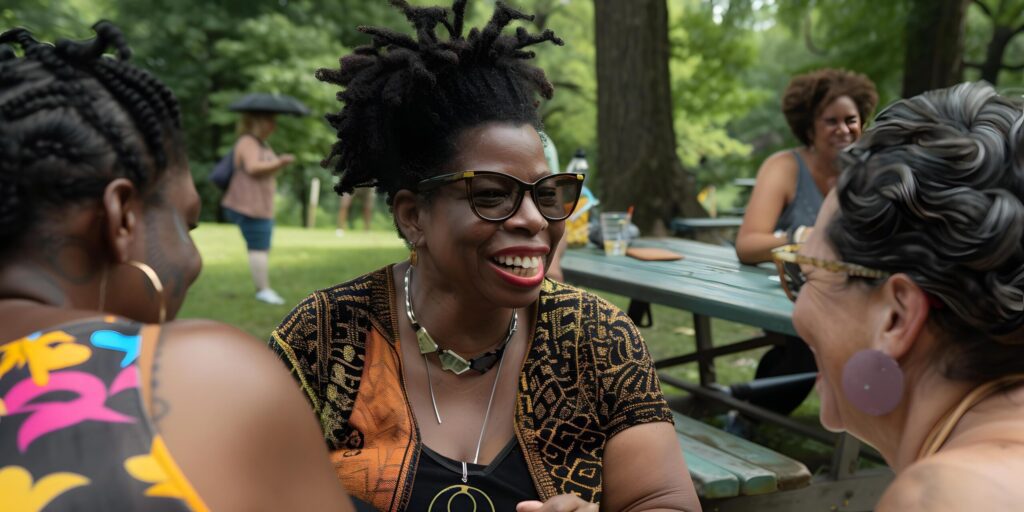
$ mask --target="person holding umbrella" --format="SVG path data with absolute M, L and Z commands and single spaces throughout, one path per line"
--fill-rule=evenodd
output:
M 284 304 L 284 299 L 270 286 L 269 273 L 269 256 L 274 220 L 273 210 L 277 173 L 295 160 L 292 154 L 277 155 L 266 142 L 276 127 L 276 114 L 306 115 L 308 111 L 299 101 L 288 96 L 262 93 L 253 93 L 245 96 L 228 107 L 242 114 L 238 127 L 238 137 L 233 150 L 235 169 L 221 204 L 228 219 L 239 226 L 246 242 L 251 273 L 257 291 L 255 295 L 256 300 L 274 305 Z

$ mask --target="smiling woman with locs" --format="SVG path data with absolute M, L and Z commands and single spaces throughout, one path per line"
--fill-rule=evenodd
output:
M 511 21 L 533 19 L 499 2 L 485 27 L 463 30 L 466 0 L 457 0 L 451 8 L 413 8 L 403 1 L 393 0 L 416 29 L 415 38 L 385 28 L 361 27 L 374 41 L 341 59 L 340 69 L 320 69 L 318 79 L 341 86 L 342 111 L 326 116 L 339 137 L 326 161 L 340 177 L 336 190 L 343 194 L 361 186 L 375 186 L 385 195 L 399 233 L 411 250 L 410 259 L 315 293 L 299 304 L 272 334 L 272 344 L 302 384 L 320 422 L 340 479 L 353 495 L 379 510 L 400 511 L 696 510 L 700 509 L 649 354 L 637 329 L 620 310 L 589 293 L 545 279 L 545 270 L 579 196 L 583 174 L 551 174 L 538 133 L 537 94 L 549 99 L 553 91 L 542 70 L 529 64 L 531 44 L 562 43 L 550 30 L 535 36 L 520 26 L 513 35 L 501 33 Z

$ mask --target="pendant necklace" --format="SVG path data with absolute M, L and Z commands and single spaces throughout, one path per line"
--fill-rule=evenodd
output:
M 500 348 L 488 354 L 493 354 L 497 364 L 497 369 L 485 412 L 472 463 L 478 464 L 480 451 L 485 434 L 503 363 L 505 349 L 516 330 L 517 322 L 517 310 L 514 310 L 508 333 Z M 412 266 L 410 266 L 405 273 L 404 288 L 406 299 L 406 311 L 410 321 L 417 332 L 417 337 L 420 343 L 420 352 L 423 357 L 432 404 L 436 419 L 438 424 L 443 424 L 436 401 L 431 379 L 427 354 L 434 351 L 438 351 L 436 343 L 434 344 L 435 350 L 423 351 L 423 338 L 425 337 L 431 341 L 425 329 L 416 322 L 411 303 L 410 285 Z M 468 482 L 468 461 L 460 461 L 462 467 L 461 480 L 464 484 Z M 493 360 L 481 373 L 495 365 Z M 463 372 L 452 372 L 459 375 Z M 420 337 L 421 332 L 425 335 Z

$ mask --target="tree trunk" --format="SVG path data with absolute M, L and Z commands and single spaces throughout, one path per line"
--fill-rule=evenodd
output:
M 964 26 L 966 18 L 966 9 L 971 0 L 912 0 L 911 6 L 906 25 L 906 47 L 902 93 L 904 97 L 914 96 L 928 90 L 950 86 L 961 81 L 961 65 L 964 41 Z
M 1006 48 L 1013 37 L 1017 35 L 1018 31 L 1012 27 L 995 25 L 992 38 L 989 42 L 986 53 L 986 59 L 981 67 L 981 79 L 988 81 L 993 86 L 997 84 L 1000 71 L 1003 66 L 1003 60 Z
M 670 87 L 669 63 L 668 14 L 666 0 L 595 0 L 595 36 L 598 94 L 598 152 L 597 167 L 602 189 L 601 200 L 606 210 L 624 210 L 632 205 L 635 209 L 633 220 L 645 235 L 665 235 L 667 222 L 675 215 L 707 216 L 695 197 L 695 181 L 678 160 L 672 115 L 673 109 Z

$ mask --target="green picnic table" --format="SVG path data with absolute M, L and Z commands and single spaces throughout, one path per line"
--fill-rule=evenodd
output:
M 768 332 L 796 335 L 791 319 L 793 305 L 782 292 L 774 266 L 750 266 L 739 263 L 733 248 L 675 238 L 637 239 L 630 246 L 664 248 L 685 256 L 678 261 L 643 261 L 624 256 L 606 256 L 603 251 L 594 247 L 568 250 L 561 263 L 566 280 L 573 284 L 688 311 L 693 315 L 696 351 L 659 360 L 654 365 L 660 369 L 681 364 L 698 363 L 700 380 L 697 384 L 662 375 L 665 384 L 684 389 L 700 399 L 717 402 L 761 420 L 771 421 L 835 447 L 830 472 L 812 478 L 808 469 L 795 460 L 682 415 L 676 416 L 676 427 L 692 476 L 707 511 L 753 510 L 764 511 L 833 510 L 838 511 L 871 510 L 893 475 L 887 468 L 857 471 L 861 445 L 851 436 L 826 432 L 738 400 L 715 385 L 714 358 L 780 342 L 779 336 L 770 334 L 717 347 L 713 345 L 710 318 L 718 318 L 761 328 Z

